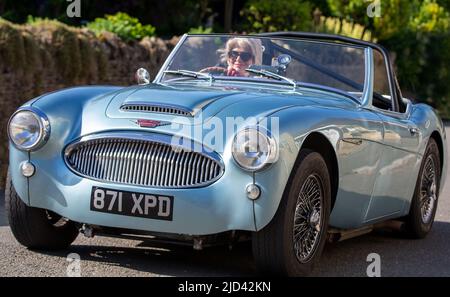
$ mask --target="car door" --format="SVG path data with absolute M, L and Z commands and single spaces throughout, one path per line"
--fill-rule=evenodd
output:
M 384 148 L 382 142 L 383 130 L 384 132 L 383 123 L 377 115 L 370 111 L 362 109 L 353 114 L 348 114 L 345 123 L 347 124 L 341 126 L 342 136 L 341 140 L 336 148 L 336 152 L 339 164 L 339 187 L 335 203 L 330 218 L 330 225 L 340 228 L 349 229 L 360 227 L 364 222 L 367 211 L 370 204 L 380 162 Z
M 404 208 L 412 196 L 416 180 L 413 175 L 415 165 L 418 161 L 416 149 L 418 146 L 420 136 L 418 132 L 410 132 L 418 128 L 408 120 L 399 118 L 394 115 L 387 114 L 380 112 L 379 114 L 382 119 L 384 127 L 384 146 L 381 161 L 370 204 L 366 218 L 366 222 L 388 217 L 394 217 L 403 213 Z
M 386 62 L 379 55 L 377 59 L 376 51 L 374 52 L 375 62 L 375 67 L 374 92 L 382 94 L 385 99 L 390 100 L 389 104 L 382 103 L 374 97 L 372 110 L 379 116 L 383 123 L 384 130 L 383 141 L 383 152 L 369 207 L 366 216 L 366 222 L 371 222 L 401 215 L 412 196 L 416 180 L 413 174 L 416 162 L 418 162 L 418 148 L 421 136 L 418 128 L 408 117 L 408 111 L 403 112 L 394 105 L 395 97 L 391 95 L 396 91 L 392 88 L 393 84 L 389 84 L 389 76 L 385 66 Z

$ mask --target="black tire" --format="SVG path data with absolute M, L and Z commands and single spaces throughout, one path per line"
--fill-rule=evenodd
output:
M 331 197 L 331 188 L 329 172 L 326 164 L 322 156 L 318 153 L 308 149 L 301 149 L 299 156 L 298 164 L 295 170 L 294 175 L 289 182 L 279 206 L 277 212 L 271 222 L 263 229 L 253 234 L 252 243 L 253 253 L 256 264 L 259 270 L 264 273 L 279 275 L 296 276 L 305 276 L 309 274 L 320 257 L 326 241 L 330 213 Z M 321 216 L 314 221 L 319 222 L 320 231 L 311 225 L 313 214 L 303 216 L 298 218 L 296 222 L 299 223 L 299 218 L 302 220 L 303 228 L 310 228 L 317 231 L 317 238 L 314 242 L 314 246 L 309 258 L 297 257 L 294 246 L 294 216 L 299 201 L 300 192 L 312 180 L 318 185 L 321 190 Z M 305 209 L 304 214 L 308 213 Z M 308 217 L 310 219 L 302 219 Z
M 434 220 L 435 214 L 437 209 L 441 174 L 440 161 L 440 153 L 436 141 L 432 138 L 430 138 L 425 151 L 419 172 L 408 216 L 405 219 L 405 230 L 408 237 L 416 239 L 424 238 L 431 230 Z M 434 201 L 430 207 L 426 208 L 427 212 L 422 211 L 421 203 L 428 203 L 424 200 L 431 200 L 422 196 L 425 185 L 429 185 L 425 192 L 427 193 L 426 197 L 430 197 L 434 196 Z M 427 177 L 427 172 L 430 172 L 430 164 L 432 164 L 432 169 L 435 178 L 434 179 L 435 185 L 430 184 Z M 434 191 L 434 195 L 430 194 Z
M 75 223 L 65 220 L 61 220 L 61 217 L 56 214 L 43 209 L 30 207 L 25 204 L 18 195 L 13 186 L 9 172 L 8 173 L 5 190 L 5 208 L 10 227 L 13 234 L 19 243 L 31 249 L 53 250 L 64 249 L 68 247 L 76 238 L 79 233 L 78 229 Z

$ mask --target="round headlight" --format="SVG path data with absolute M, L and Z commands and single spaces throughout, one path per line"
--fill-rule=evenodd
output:
M 277 148 L 275 140 L 264 130 L 256 128 L 247 128 L 237 133 L 234 139 L 232 147 L 232 155 L 239 166 L 246 170 L 253 171 L 261 170 L 263 168 L 267 165 L 276 161 L 277 155 Z
M 18 110 L 11 118 L 9 122 L 8 129 L 9 138 L 18 149 L 30 151 L 38 148 L 45 143 L 48 137 L 50 127 L 48 121 L 45 116 L 41 115 L 34 111 L 30 110 Z

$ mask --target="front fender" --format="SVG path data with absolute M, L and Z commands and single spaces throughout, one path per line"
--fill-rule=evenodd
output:
M 63 146 L 63 143 L 75 135 L 79 132 L 82 115 L 82 111 L 85 105 L 96 99 L 98 100 L 108 94 L 121 88 L 120 87 L 106 86 L 100 87 L 82 87 L 70 88 L 45 94 L 30 100 L 22 105 L 21 108 L 36 108 L 45 113 L 49 120 L 51 128 L 51 131 L 48 143 L 56 149 L 50 151 L 48 145 L 38 151 L 46 151 L 45 155 L 50 158 L 52 154 L 60 154 L 59 148 Z M 25 204 L 30 205 L 28 186 L 28 179 L 21 174 L 20 169 L 21 162 L 29 161 L 35 152 L 27 152 L 19 150 L 9 141 L 9 170 L 14 188 Z M 53 145 L 58 142 L 60 145 Z
M 298 154 L 308 136 L 314 133 L 319 133 L 327 139 L 332 149 L 331 153 L 336 157 L 338 168 L 334 171 L 338 173 L 336 195 L 330 218 L 330 225 L 341 228 L 356 228 L 362 226 L 364 222 L 364 216 L 369 206 L 371 194 L 377 173 L 374 169 L 378 166 L 382 151 L 383 125 L 376 113 L 361 109 L 356 104 L 345 108 L 317 107 L 294 107 L 282 110 L 271 116 L 279 118 L 279 160 L 268 169 L 255 174 L 256 183 L 261 185 L 264 194 L 254 203 L 256 225 L 258 230 L 264 228 L 273 218 L 278 208 L 290 176 L 293 171 Z
M 315 132 L 320 133 L 326 137 L 332 145 L 335 150 L 342 133 L 341 129 L 336 125 L 330 125 L 328 120 L 332 114 L 345 112 L 339 109 L 304 107 L 293 107 L 276 112 L 270 117 L 277 117 L 279 122 L 279 138 L 276 140 L 279 148 L 279 160 L 263 171 L 255 173 L 255 182 L 261 187 L 262 193 L 260 198 L 254 202 L 255 222 L 257 230 L 264 228 L 273 218 L 279 206 L 299 152 L 307 136 Z
M 105 110 L 105 106 L 110 103 L 111 93 L 120 89 L 123 87 L 109 86 L 87 86 L 85 87 L 78 87 L 66 89 L 43 96 L 34 102 L 32 106 L 42 111 L 48 117 L 52 131 L 49 142 L 53 143 L 61 141 L 64 139 L 72 139 L 79 136 L 81 131 L 85 128 L 86 125 L 95 126 L 97 121 L 103 119 L 98 113 L 99 110 Z M 116 94 L 127 91 L 127 87 L 120 92 L 117 92 Z

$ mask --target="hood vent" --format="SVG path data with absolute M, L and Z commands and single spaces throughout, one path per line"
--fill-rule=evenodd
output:
M 174 115 L 193 117 L 193 111 L 180 106 L 172 105 L 163 105 L 148 103 L 126 103 L 121 106 L 120 109 L 127 112 L 141 112 L 158 113 Z

